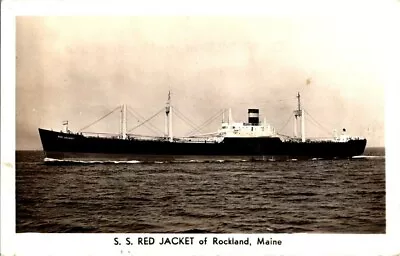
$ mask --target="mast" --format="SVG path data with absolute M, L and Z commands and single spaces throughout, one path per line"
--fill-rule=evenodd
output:
M 306 141 L 305 136 L 305 120 L 304 109 L 301 108 L 300 92 L 299 94 L 299 91 L 296 97 L 297 97 L 297 110 L 294 111 L 294 118 L 295 116 L 294 123 L 294 137 L 297 137 L 297 131 L 298 119 L 300 116 L 301 126 L 301 136 L 302 142 L 304 142 Z
M 294 112 L 294 136 L 296 139 L 298 135 L 297 134 L 298 117 L 302 116 L 301 115 L 301 107 L 300 98 L 300 94 L 298 91 L 297 97 L 296 95 L 298 101 L 297 108 Z
M 302 134 L 302 142 L 305 142 L 306 141 L 305 136 L 305 120 L 304 109 L 302 109 L 301 112 L 301 120 L 302 128 L 301 126 Z
M 121 107 L 120 124 L 120 138 L 125 139 L 127 138 L 127 108 L 126 104 L 123 104 Z
M 172 126 L 173 128 L 172 123 L 172 114 L 173 108 L 171 104 L 170 109 L 171 114 L 169 116 L 169 138 L 170 142 L 173 142 L 173 131 Z
M 167 138 L 169 133 L 169 127 L 168 122 L 169 118 L 168 113 L 169 115 L 169 107 L 167 111 L 167 107 L 166 106 L 166 111 L 165 118 L 164 123 L 165 121 L 164 133 L 164 137 Z
M 166 112 L 165 125 L 165 130 L 166 136 L 170 137 L 169 138 L 170 143 L 171 142 L 173 141 L 172 124 L 172 111 L 171 98 L 171 94 L 169 90 L 168 97 L 168 101 L 167 99 L 165 114 Z
M 299 91 L 297 95 L 298 103 L 298 109 L 296 110 L 300 111 L 301 109 L 301 105 L 300 94 Z
M 123 106 L 123 128 L 122 132 L 123 130 L 122 138 L 125 139 L 127 138 L 127 106 L 125 103 Z

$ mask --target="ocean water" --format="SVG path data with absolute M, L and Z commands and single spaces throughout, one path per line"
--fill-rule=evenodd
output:
M 92 164 L 64 165 L 44 165 L 42 151 L 16 151 L 16 232 L 68 233 L 96 233 L 100 232 L 123 233 L 162 233 L 166 232 L 187 233 L 378 233 L 385 233 L 385 153 L 383 148 L 366 149 L 365 155 L 351 160 L 332 160 L 265 162 L 233 162 L 225 161 L 182 163 L 166 163 L 160 162 L 146 163 Z

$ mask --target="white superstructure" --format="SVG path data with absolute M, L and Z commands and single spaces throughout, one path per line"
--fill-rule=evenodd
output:
M 258 109 L 249 109 L 249 122 L 245 123 L 246 122 L 233 122 L 232 117 L 231 110 L 229 110 L 229 117 L 228 122 L 223 121 L 221 127 L 218 131 L 218 135 L 225 137 L 273 137 L 277 136 L 276 132 L 274 127 L 267 123 L 265 118 L 263 123 L 259 122 Z
M 267 124 L 253 125 L 246 123 L 223 123 L 221 127 L 222 128 L 218 131 L 220 135 L 227 137 L 251 137 L 272 136 L 276 136 L 276 134 L 275 129 L 271 126 Z

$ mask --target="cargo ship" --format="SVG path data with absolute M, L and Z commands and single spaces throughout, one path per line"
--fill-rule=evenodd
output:
M 294 135 L 290 136 L 280 134 L 268 122 L 260 120 L 260 110 L 254 108 L 248 109 L 248 117 L 247 122 L 233 122 L 231 109 L 229 109 L 227 121 L 223 113 L 221 126 L 216 132 L 212 133 L 182 137 L 173 137 L 172 125 L 174 108 L 171 103 L 171 94 L 169 93 L 166 105 L 162 110 L 165 114 L 165 127 L 164 136 L 141 136 L 127 132 L 127 105 L 117 108 L 121 113 L 119 134 L 73 132 L 68 129 L 68 121 L 64 121 L 64 131 L 56 131 L 39 128 L 39 133 L 45 155 L 44 162 L 71 161 L 136 161 L 159 160 L 185 160 L 194 161 L 198 159 L 219 160 L 217 159 L 262 160 L 270 161 L 281 160 L 328 159 L 343 159 L 363 154 L 367 141 L 364 137 L 347 136 L 345 128 L 340 135 L 336 134 L 329 138 L 307 138 L 305 132 L 305 113 L 301 106 L 300 93 L 297 94 L 297 109 L 293 111 Z M 144 124 L 148 119 L 139 124 Z

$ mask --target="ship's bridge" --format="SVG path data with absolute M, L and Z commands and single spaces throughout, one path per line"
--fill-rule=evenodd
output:
M 223 122 L 220 129 L 218 131 L 219 134 L 225 137 L 248 137 L 277 136 L 276 133 L 275 128 L 268 124 L 265 118 L 263 123 L 259 122 L 259 114 L 258 109 L 249 109 L 248 116 L 248 122 Z
M 220 134 L 226 137 L 250 137 L 271 136 L 276 136 L 276 133 L 274 128 L 268 124 L 252 125 L 254 124 L 244 123 L 222 123 L 221 129 L 218 130 L 219 134 Z

